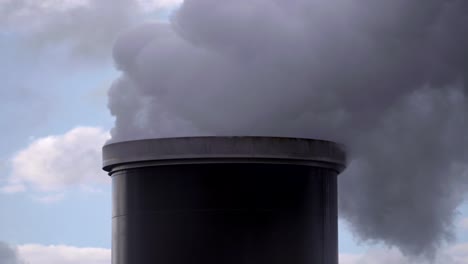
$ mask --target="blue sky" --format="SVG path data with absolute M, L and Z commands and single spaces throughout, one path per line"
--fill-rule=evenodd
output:
M 22 49 L 16 45 L 13 35 L 7 39 L 3 39 L 3 52 L 9 63 L 2 65 L 2 75 L 11 80 L 4 87 L 25 86 L 27 96 L 23 96 L 22 91 L 3 91 L 15 98 L 3 104 L 0 118 L 4 126 L 3 136 L 6 140 L 1 140 L 1 151 L 3 179 L 11 173 L 11 165 L 9 161 L 17 152 L 25 148 L 34 140 L 52 135 L 60 135 L 77 126 L 95 126 L 110 129 L 113 121 L 106 108 L 106 88 L 116 75 L 111 63 L 88 67 L 84 65 L 68 65 L 66 54 L 49 50 L 46 54 L 35 54 L 34 62 L 21 57 Z M 1 193 L 0 206 L 6 213 L 0 221 L 0 233 L 4 241 L 16 244 L 32 243 L 51 244 L 69 244 L 79 246 L 109 247 L 110 186 L 102 186 L 102 192 L 94 193 L 70 190 L 61 202 L 45 204 L 34 199 L 35 194 L 29 192 L 14 194 Z M 30 71 L 36 72 L 27 76 L 25 81 L 20 75 Z M 106 177 L 105 173 L 95 177 Z M 50 57 L 55 57 L 54 61 L 50 62 Z M 39 112 L 31 114 L 31 110 Z M 79 226 L 86 227 L 80 230 Z M 36 91 L 40 97 L 36 96 Z
M 15 166 L 29 164 L 34 170 L 43 160 L 33 161 L 20 159 L 22 152 L 27 158 L 49 153 L 36 146 L 45 146 L 63 155 L 68 153 L 55 145 L 65 141 L 74 143 L 73 139 L 67 139 L 66 135 L 96 134 L 102 137 L 112 128 L 114 121 L 107 108 L 107 90 L 119 74 L 111 59 L 112 39 L 126 27 L 147 19 L 165 20 L 172 9 L 177 7 L 179 1 L 163 1 L 161 5 L 155 1 L 151 6 L 138 11 L 130 11 L 127 15 L 134 18 L 120 28 L 110 28 L 108 34 L 109 44 L 86 53 L 76 49 L 75 41 L 84 41 L 71 38 L 68 33 L 49 35 L 48 23 L 39 23 L 38 28 L 29 28 L 25 25 L 29 20 L 12 15 L 9 20 L 0 20 L 0 76 L 2 83 L 0 90 L 0 125 L 2 129 L 0 144 L 0 187 L 12 186 L 11 179 L 25 174 L 15 170 Z M 16 248 L 19 256 L 32 264 L 55 263 L 62 261 L 58 256 L 64 252 L 72 253 L 84 249 L 91 251 L 95 249 L 106 249 L 96 253 L 93 260 L 85 255 L 71 263 L 108 263 L 111 233 L 111 191 L 110 182 L 105 173 L 100 171 L 99 166 L 85 171 L 77 159 L 75 178 L 64 180 L 53 180 L 61 175 L 53 171 L 36 179 L 23 178 L 22 186 L 0 191 L 0 240 Z M 407 264 L 399 253 L 380 244 L 367 244 L 357 242 L 344 222 L 340 220 L 340 254 L 343 254 L 342 264 L 369 264 L 375 256 L 389 256 Z M 452 254 L 457 263 L 468 263 L 468 220 L 468 204 L 464 203 L 460 208 L 455 225 L 457 239 L 453 245 L 443 246 L 445 254 Z M 31 18 L 54 21 L 53 16 L 61 17 L 60 10 L 47 11 L 47 7 L 31 5 L 30 12 L 38 11 Z M 39 252 L 50 255 L 49 262 L 32 258 Z M 63 6 L 74 5 L 79 1 L 68 0 Z M 93 158 L 99 159 L 99 150 L 93 149 Z M 58 161 L 45 159 L 53 165 L 60 165 Z M 93 176 L 79 179 L 81 173 Z M 38 183 L 43 179 L 51 185 Z M 94 17 L 85 12 L 82 17 Z M 49 172 L 40 167 L 37 171 Z M 44 139 L 54 142 L 48 145 Z M 36 47 L 35 42 L 44 44 Z M 45 13 L 52 18 L 44 18 Z M 65 246 L 58 249 L 55 245 Z M 5 7 L 0 4 L 0 10 Z M 78 148 L 82 146 L 71 145 Z M 459 247 L 456 251 L 454 245 Z M 91 177 L 101 178 L 96 180 Z

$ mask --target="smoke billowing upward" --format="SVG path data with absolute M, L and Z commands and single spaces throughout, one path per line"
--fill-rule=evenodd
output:
M 109 91 L 109 107 L 116 120 L 112 135 L 114 141 L 144 138 L 207 135 L 244 135 L 324 138 L 344 142 L 349 146 L 352 162 L 346 173 L 340 177 L 340 213 L 350 222 L 353 229 L 363 240 L 383 241 L 409 254 L 428 254 L 452 237 L 452 222 L 457 205 L 462 201 L 467 182 L 468 142 L 467 102 L 468 51 L 468 2 L 464 0 L 399 0 L 393 1 L 377 0 L 186 0 L 168 24 L 145 24 L 121 35 L 114 46 L 114 59 L 122 74 Z

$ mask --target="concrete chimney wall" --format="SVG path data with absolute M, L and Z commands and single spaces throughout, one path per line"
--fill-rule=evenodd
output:
M 112 264 L 338 264 L 337 242 L 337 175 L 344 169 L 346 161 L 343 147 L 333 142 L 309 139 L 257 137 L 190 137 L 153 139 L 113 143 L 103 147 L 103 166 L 112 178 L 113 188 Z

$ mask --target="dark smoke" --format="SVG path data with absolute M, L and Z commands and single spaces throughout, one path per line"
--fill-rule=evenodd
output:
M 114 141 L 154 137 L 209 135 L 249 135 L 323 138 L 344 142 L 349 146 L 352 162 L 349 169 L 340 179 L 340 199 L 341 215 L 350 222 L 355 233 L 365 241 L 382 241 L 411 255 L 429 254 L 453 237 L 453 218 L 466 190 L 468 150 L 467 92 L 468 62 L 468 1 L 464 0 L 240 0 L 186 0 L 169 23 L 145 24 L 121 35 L 114 46 L 114 59 L 122 74 L 109 91 L 109 107 L 116 120 L 112 135 Z

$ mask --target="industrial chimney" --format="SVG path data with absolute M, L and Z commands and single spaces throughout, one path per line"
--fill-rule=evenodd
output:
M 113 187 L 112 264 L 323 264 L 338 264 L 337 239 L 337 175 L 345 168 L 345 154 L 341 145 L 328 141 L 292 138 L 252 137 L 189 137 L 152 139 L 114 143 L 103 147 L 103 166 L 112 178 Z

